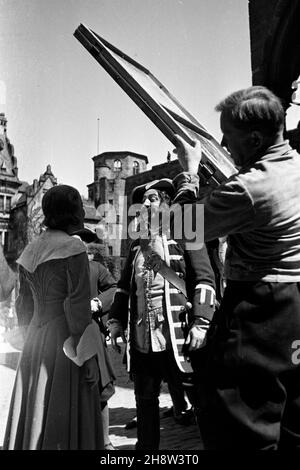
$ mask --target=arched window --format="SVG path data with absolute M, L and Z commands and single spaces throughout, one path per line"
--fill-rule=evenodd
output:
M 135 161 L 133 163 L 133 175 L 135 175 L 139 173 L 140 169 L 140 167 L 139 162 Z
M 120 160 L 118 159 L 117 158 L 114 162 L 114 171 L 121 171 L 122 169 L 122 164 Z

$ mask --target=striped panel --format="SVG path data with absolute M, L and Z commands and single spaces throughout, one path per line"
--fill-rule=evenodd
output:
M 175 240 L 169 239 L 171 240 L 167 240 L 167 244 L 170 245 L 178 245 L 178 244 Z
M 179 311 L 182 312 L 184 308 L 184 306 L 182 305 L 171 305 L 171 310 L 177 312 L 175 311 Z
M 164 290 L 162 289 L 158 289 L 160 290 L 154 290 L 156 291 L 152 290 L 148 291 L 152 294 L 154 294 L 158 295 L 158 294 L 162 295 L 164 294 Z
M 182 292 L 176 288 L 170 288 L 169 291 L 170 294 L 178 294 Z
M 213 307 L 215 303 L 215 292 L 214 288 L 208 285 L 204 284 L 197 284 L 196 289 L 196 290 L 200 290 L 199 302 L 201 305 L 209 303 L 209 305 Z
M 183 260 L 183 256 L 181 255 L 173 254 L 175 255 L 169 255 L 169 259 L 172 260 Z
M 183 345 L 185 343 L 185 339 L 183 338 L 181 339 L 176 339 L 176 344 L 181 345 Z
M 122 293 L 126 295 L 129 295 L 129 292 L 124 289 L 120 288 L 117 288 L 116 291 L 116 293 Z

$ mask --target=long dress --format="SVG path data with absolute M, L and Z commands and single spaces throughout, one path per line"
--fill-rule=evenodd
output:
M 22 311 L 25 318 L 31 318 L 23 350 L 17 370 L 4 441 L 3 449 L 28 450 L 99 450 L 104 448 L 99 391 L 97 386 L 92 387 L 85 379 L 85 366 L 79 367 L 66 356 L 63 350 L 64 343 L 70 336 L 76 346 L 87 326 L 91 323 L 89 273 L 88 261 L 84 246 L 81 241 L 69 236 L 63 232 L 47 230 L 39 239 L 28 246 L 19 260 L 20 266 L 20 295 L 18 301 L 18 317 L 22 320 Z

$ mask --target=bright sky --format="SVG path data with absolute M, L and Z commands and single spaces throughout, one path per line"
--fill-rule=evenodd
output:
M 231 91 L 251 85 L 250 50 L 248 15 L 248 0 L 0 0 L 0 111 L 5 112 L 8 120 L 8 135 L 14 147 L 18 162 L 20 179 L 30 182 L 46 170 L 46 165 L 50 163 L 59 183 L 71 184 L 87 195 L 86 185 L 93 181 L 93 163 L 91 159 L 97 152 L 97 118 L 100 124 L 99 152 L 127 150 L 147 155 L 149 159 L 149 167 L 166 161 L 167 151 L 172 151 L 173 146 L 72 35 L 81 22 L 150 70 L 168 89 L 216 138 L 220 139 L 219 118 L 213 107 Z

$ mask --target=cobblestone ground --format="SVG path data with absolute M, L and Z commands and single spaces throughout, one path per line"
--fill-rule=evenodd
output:
M 112 350 L 109 345 L 109 349 L 117 377 L 116 384 L 116 392 L 109 401 L 110 415 L 110 439 L 116 450 L 134 450 L 134 446 L 136 441 L 136 429 L 126 430 L 124 425 L 135 416 L 135 403 L 133 389 L 133 384 L 128 380 L 128 375 L 122 362 L 123 352 L 119 354 Z M 186 426 L 175 423 L 172 417 L 161 417 L 161 439 L 160 448 L 164 450 L 201 450 L 202 446 L 197 425 L 193 424 Z M 0 343 L 0 447 L 2 446 L 9 405 L 15 374 L 15 370 L 19 353 L 7 343 Z M 163 385 L 160 399 L 160 408 L 162 412 L 169 408 L 172 404 L 165 385 Z

